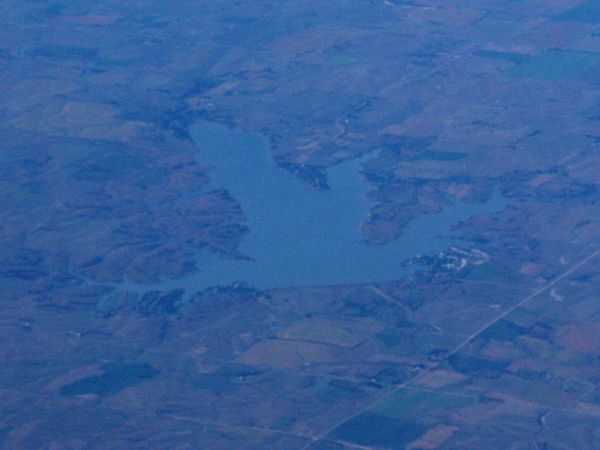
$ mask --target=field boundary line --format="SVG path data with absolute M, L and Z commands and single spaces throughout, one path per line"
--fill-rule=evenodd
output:
M 436 369 L 451 356 L 457 353 L 488 329 L 511 313 L 525 304 L 529 301 L 550 289 L 564 279 L 581 268 L 594 258 L 600 254 L 600 247 L 575 264 L 570 268 L 552 280 L 525 297 L 495 317 L 469 336 L 452 350 L 443 358 L 438 361 L 391 390 L 343 420 L 337 423 L 317 436 L 313 437 L 313 441 L 302 447 L 300 450 L 306 450 L 316 442 L 324 438 L 341 425 L 357 417 L 369 409 L 380 403 L 402 389 L 410 385 L 425 375 Z

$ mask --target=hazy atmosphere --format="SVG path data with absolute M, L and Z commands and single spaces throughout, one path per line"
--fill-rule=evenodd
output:
M 271 1 L 265 0 L 3 1 L 0 22 L 0 425 L 0 449 L 264 449 L 268 450 L 501 449 L 600 449 L 600 0 L 419 1 L 389 0 Z

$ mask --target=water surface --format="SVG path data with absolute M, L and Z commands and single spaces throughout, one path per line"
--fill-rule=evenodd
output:
M 396 279 L 407 271 L 402 263 L 419 254 L 431 254 L 457 243 L 448 236 L 451 226 L 477 213 L 499 211 L 504 205 L 504 200 L 499 194 L 482 204 L 457 203 L 446 208 L 439 214 L 424 216 L 412 222 L 399 239 L 383 245 L 368 245 L 361 241 L 360 226 L 367 218 L 371 204 L 365 198 L 368 187 L 361 171 L 361 160 L 354 160 L 331 168 L 328 172 L 330 190 L 318 191 L 289 173 L 277 167 L 271 159 L 267 140 L 258 133 L 239 133 L 219 124 L 199 122 L 190 127 L 191 135 L 199 148 L 198 161 L 213 168 L 210 174 L 212 188 L 225 188 L 241 206 L 246 217 L 249 231 L 241 243 L 240 251 L 250 259 L 228 259 L 216 254 L 202 253 L 199 257 L 200 273 L 175 283 L 179 286 L 195 289 L 241 281 L 263 288 L 273 287 L 362 283 Z

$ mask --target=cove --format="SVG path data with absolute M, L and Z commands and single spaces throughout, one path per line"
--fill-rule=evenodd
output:
M 237 132 L 222 125 L 208 122 L 197 122 L 190 127 L 190 133 L 199 150 L 197 158 L 201 164 L 211 166 L 211 188 L 224 188 L 240 204 L 246 218 L 249 231 L 244 237 L 239 250 L 249 259 L 230 259 L 203 251 L 198 258 L 199 273 L 184 279 L 166 283 L 171 287 L 181 287 L 193 290 L 199 290 L 207 287 L 242 282 L 261 288 L 325 285 L 358 284 L 396 279 L 408 270 L 403 263 L 419 254 L 432 254 L 458 243 L 448 236 L 451 225 L 467 219 L 474 214 L 494 212 L 504 208 L 506 201 L 497 193 L 484 204 L 455 203 L 438 214 L 424 216 L 412 222 L 398 239 L 384 245 L 368 245 L 361 242 L 360 225 L 368 216 L 370 204 L 365 197 L 368 187 L 361 171 L 361 160 L 353 160 L 330 168 L 328 172 L 329 190 L 317 191 L 291 174 L 276 166 L 270 156 L 268 141 L 261 134 Z

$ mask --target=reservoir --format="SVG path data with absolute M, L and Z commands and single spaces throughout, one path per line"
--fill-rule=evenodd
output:
M 197 158 L 199 163 L 210 166 L 211 189 L 224 188 L 240 204 L 246 218 L 249 233 L 244 236 L 239 251 L 249 259 L 229 259 L 206 251 L 198 255 L 199 273 L 184 279 L 166 283 L 171 287 L 182 287 L 193 290 L 241 281 L 260 288 L 318 285 L 355 284 L 391 280 L 401 276 L 409 270 L 402 264 L 419 254 L 432 254 L 458 243 L 448 237 L 451 226 L 469 218 L 473 214 L 500 211 L 505 205 L 505 200 L 498 193 L 483 204 L 454 203 L 438 214 L 424 216 L 411 222 L 398 239 L 383 245 L 368 245 L 361 242 L 360 225 L 367 219 L 371 203 L 364 198 L 369 186 L 361 172 L 361 160 L 353 160 L 330 168 L 328 172 L 329 190 L 316 190 L 293 175 L 276 166 L 270 156 L 268 140 L 260 134 L 237 132 L 222 125 L 199 121 L 190 128 L 190 133 L 199 150 Z

